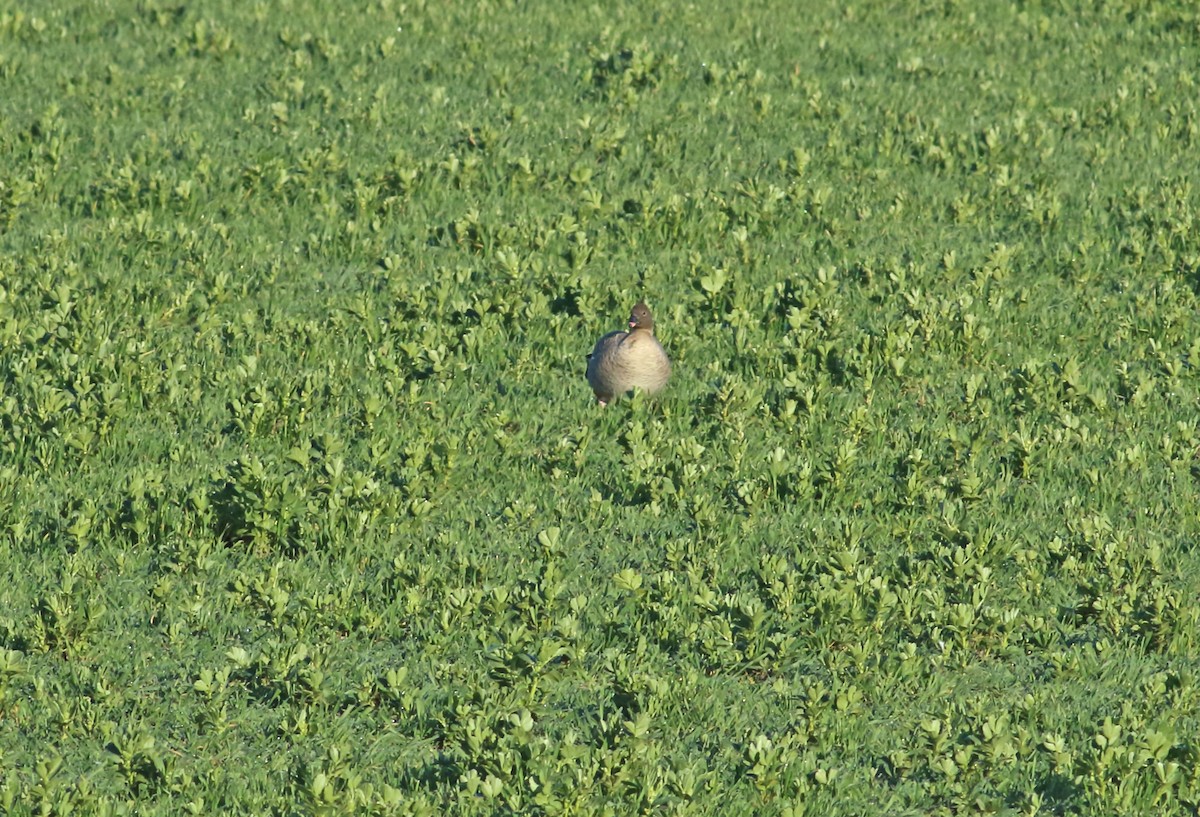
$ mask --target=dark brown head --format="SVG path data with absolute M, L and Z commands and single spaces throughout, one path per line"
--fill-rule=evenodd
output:
M 644 302 L 639 302 L 633 307 L 629 322 L 631 329 L 641 329 L 653 332 L 654 325 L 653 318 L 649 309 Z

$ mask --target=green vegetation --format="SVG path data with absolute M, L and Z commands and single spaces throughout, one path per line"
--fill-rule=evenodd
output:
M 554 2 L 312 2 L 18 0 L 0 12 L 0 812 L 12 814 L 746 815 L 1193 814 L 1200 805 L 1200 376 L 1198 207 L 1200 6 L 1164 0 L 856 0 L 800 3 Z M 584 379 L 585 354 L 645 295 L 676 369 L 667 391 L 598 408 Z

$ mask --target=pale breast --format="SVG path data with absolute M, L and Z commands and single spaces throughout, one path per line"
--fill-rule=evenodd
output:
M 671 373 L 670 361 L 662 347 L 650 331 L 635 330 L 629 333 L 615 332 L 601 338 L 590 357 L 587 372 L 587 379 L 597 397 L 604 401 L 638 388 L 650 394 L 658 392 L 666 385 Z
M 664 349 L 652 333 L 635 329 L 620 345 L 621 358 L 629 388 L 637 387 L 651 394 L 658 392 L 666 385 L 671 373 L 671 365 Z

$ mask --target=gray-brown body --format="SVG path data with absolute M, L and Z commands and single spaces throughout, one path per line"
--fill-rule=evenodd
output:
M 654 335 L 652 316 L 643 302 L 634 307 L 630 320 L 631 332 L 618 331 L 607 334 L 597 342 L 588 362 L 587 378 L 598 401 L 603 405 L 615 398 L 637 388 L 651 394 L 657 393 L 666 385 L 671 373 L 671 364 L 662 346 Z

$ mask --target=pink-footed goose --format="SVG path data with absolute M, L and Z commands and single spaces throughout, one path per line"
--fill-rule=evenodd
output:
M 651 395 L 665 387 L 671 373 L 671 364 L 662 346 L 654 335 L 654 323 L 650 310 L 643 301 L 634 306 L 629 319 L 630 332 L 616 331 L 604 336 L 597 342 L 593 351 L 588 357 L 587 378 L 601 406 L 637 387 Z

